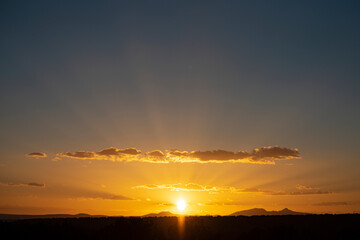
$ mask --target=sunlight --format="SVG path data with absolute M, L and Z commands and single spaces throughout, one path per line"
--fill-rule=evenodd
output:
M 178 200 L 177 204 L 176 204 L 179 211 L 181 211 L 185 210 L 187 204 L 186 203 L 184 200 Z

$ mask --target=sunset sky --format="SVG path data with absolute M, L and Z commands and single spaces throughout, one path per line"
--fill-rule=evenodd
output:
M 287 208 L 295 211 L 317 213 L 360 213 L 360 1 L 340 0 L 312 1 L 177 1 L 173 0 L 153 1 L 0 1 L 0 213 L 28 214 L 77 213 L 136 216 L 164 211 L 195 215 L 217 214 L 224 215 L 254 207 L 275 210 Z M 181 212 L 175 204 L 181 199 L 187 207 Z

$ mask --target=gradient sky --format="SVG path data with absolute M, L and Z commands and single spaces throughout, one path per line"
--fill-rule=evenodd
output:
M 140 215 L 152 212 L 167 211 L 178 212 L 173 203 L 182 198 L 187 202 L 186 214 L 226 214 L 254 207 L 278 210 L 286 207 L 298 211 L 320 213 L 360 212 L 360 164 L 358 150 L 360 142 L 360 2 L 346 0 L 330 1 L 67 1 L 0 1 L 0 213 L 80 213 L 119 215 Z

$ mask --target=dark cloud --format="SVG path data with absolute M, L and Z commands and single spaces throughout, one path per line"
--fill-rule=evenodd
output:
M 136 155 L 140 154 L 142 152 L 134 148 L 118 149 L 114 147 L 110 147 L 110 148 L 105 149 L 98 152 L 95 154 L 102 156 L 118 156 L 123 154 Z
M 31 182 L 32 183 L 27 183 L 28 186 L 39 187 L 45 187 L 45 184 L 41 183 Z
M 314 204 L 312 205 L 316 206 L 340 206 L 349 205 L 349 203 L 347 202 L 323 202 Z
M 269 194 L 274 195 L 307 195 L 324 194 L 331 194 L 333 193 L 329 191 L 315 190 L 310 190 L 308 191 L 302 191 L 286 192 L 281 192 L 283 191 L 275 192 L 269 192 Z
M 74 153 L 68 152 L 63 153 L 59 153 L 56 155 L 63 157 L 77 158 L 84 159 L 93 159 L 95 157 L 95 153 L 93 152 L 82 151 L 78 151 Z
M 109 193 L 97 192 L 99 193 L 89 194 L 90 195 L 84 197 L 91 199 L 96 199 L 113 200 L 133 200 L 132 198 L 126 197 L 122 195 L 111 194 Z
M 134 148 L 119 149 L 114 147 L 110 147 L 102 150 L 98 152 L 80 151 L 78 151 L 74 153 L 68 152 L 62 153 L 58 153 L 57 156 L 64 157 L 74 158 L 85 159 L 107 159 L 107 158 L 112 160 L 115 158 L 122 158 L 126 159 L 128 155 L 129 156 L 134 156 L 138 155 L 142 152 L 141 151 Z
M 111 147 L 103 150 L 100 150 L 102 151 L 96 153 L 96 154 L 106 156 L 116 156 L 120 154 L 117 148 Z
M 293 149 L 277 147 L 263 147 L 259 149 L 254 149 L 254 150 L 251 155 L 254 160 L 261 159 L 266 159 L 266 158 L 279 160 L 291 158 L 299 158 L 299 154 L 298 149 Z
M 34 187 L 45 187 L 45 184 L 43 183 L 29 182 L 31 183 L 11 183 L 13 182 L 8 183 L 0 182 L 0 185 L 9 186 L 23 186 L 27 187 L 25 186 Z
M 157 150 L 150 151 L 141 155 L 141 151 L 134 148 L 119 149 L 114 147 L 107 148 L 97 152 L 78 151 L 74 153 L 68 152 L 56 154 L 57 156 L 64 157 L 86 159 L 112 160 L 115 161 L 132 161 L 165 163 L 174 162 L 179 162 L 183 163 L 188 162 L 196 162 L 201 163 L 216 162 L 220 163 L 225 162 L 236 162 L 262 164 L 275 164 L 274 160 L 281 160 L 295 158 L 299 158 L 299 153 L 297 149 L 293 149 L 277 147 L 263 147 L 259 149 L 254 149 L 251 153 L 244 151 L 238 151 L 234 152 L 220 149 L 216 150 L 202 151 L 181 151 L 176 149 L 164 152 Z
M 274 163 L 265 159 L 276 160 L 280 160 L 294 158 L 299 158 L 299 153 L 297 149 L 293 149 L 277 147 L 274 147 L 263 147 L 259 149 L 254 149 L 251 153 L 244 151 L 239 151 L 235 152 L 223 150 L 199 151 L 194 151 L 190 152 L 177 150 L 172 150 L 167 153 L 171 156 L 174 156 L 182 158 L 187 158 L 196 159 L 200 161 L 219 161 L 217 162 L 226 161 L 237 161 L 253 163 Z
M 158 150 L 154 150 L 146 153 L 147 156 L 156 157 L 162 158 L 166 156 L 165 155 L 162 151 Z
M 30 157 L 47 157 L 46 153 L 38 152 L 31 152 L 33 153 L 28 153 L 27 156 Z
M 135 155 L 141 154 L 141 151 L 136 149 L 137 148 L 127 148 L 125 149 L 120 149 L 119 152 L 124 154 Z

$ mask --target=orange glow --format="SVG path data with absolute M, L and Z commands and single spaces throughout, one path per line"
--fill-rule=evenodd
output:
M 185 231 L 185 216 L 178 216 L 178 225 L 179 235 L 179 239 L 185 239 L 185 235 L 184 237 Z
M 187 205 L 185 201 L 183 200 L 179 200 L 176 205 L 177 205 L 178 210 L 181 212 L 183 212 L 185 209 Z

